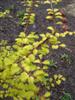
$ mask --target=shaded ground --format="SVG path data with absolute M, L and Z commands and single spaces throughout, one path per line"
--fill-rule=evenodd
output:
M 57 64 L 59 67 L 57 71 L 55 72 L 59 73 L 61 72 L 63 74 L 67 77 L 67 80 L 65 84 L 63 84 L 64 89 L 65 91 L 70 93 L 73 97 L 73 100 L 75 100 L 75 37 L 67 37 L 64 41 L 66 42 L 68 46 L 71 51 L 71 52 L 68 50 L 59 50 L 55 52 L 54 53 L 52 56 L 53 59 L 57 61 L 55 62 L 59 62 Z M 17 11 L 23 9 L 21 8 L 22 6 L 23 5 L 18 2 L 21 0 L 2 0 L 2 1 L 0 0 L 0 11 L 4 11 L 2 10 L 10 8 L 14 5 L 14 8 L 12 10 L 12 14 L 11 12 L 12 18 L 6 18 L 4 19 L 0 18 L 0 39 L 5 39 L 9 41 L 10 43 L 14 41 L 14 39 L 18 36 L 19 32 L 23 29 L 22 27 L 18 25 L 18 20 L 15 15 Z M 75 13 L 74 15 L 75 11 L 75 1 L 73 0 L 63 0 L 63 2 L 61 4 L 62 7 L 65 8 L 65 12 L 68 19 L 68 24 L 70 28 L 70 30 L 73 30 L 71 31 L 75 30 Z M 36 8 L 34 11 L 37 11 L 36 14 L 37 16 L 36 17 L 35 26 L 36 27 L 32 26 L 28 29 L 32 30 L 32 29 L 37 32 L 40 33 L 41 31 L 44 32 L 47 30 L 44 30 L 44 26 L 45 27 L 48 25 L 44 24 L 45 22 L 44 18 L 42 17 L 46 14 L 45 9 L 46 8 L 48 7 L 45 7 L 41 6 L 43 7 L 39 8 L 38 12 L 37 10 Z M 64 54 L 64 53 L 68 55 L 69 55 L 70 59 L 72 60 L 71 63 L 72 64 L 65 64 L 65 62 L 60 61 L 59 63 L 60 57 L 60 56 Z M 56 91 L 56 94 L 52 94 L 55 96 L 50 100 L 57 100 L 57 98 L 59 95 L 58 91 L 56 90 L 53 91 Z M 42 27 L 41 24 L 38 22 L 41 22 L 43 25 Z M 60 86 L 59 88 L 58 90 L 60 90 Z M 50 56 L 47 57 L 51 58 Z M 39 14 L 40 18 L 38 16 Z

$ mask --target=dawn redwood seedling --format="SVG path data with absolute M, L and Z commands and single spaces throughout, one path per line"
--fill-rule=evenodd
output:
M 71 57 L 67 54 L 63 53 L 65 54 L 61 55 L 61 58 L 62 62 L 66 63 L 64 64 L 68 63 L 66 64 L 71 64 L 72 62 L 72 61 Z

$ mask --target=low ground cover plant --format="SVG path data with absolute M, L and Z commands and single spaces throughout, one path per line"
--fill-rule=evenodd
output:
M 15 43 L 11 46 L 7 43 L 3 41 L 1 42 L 0 43 L 1 47 L 0 48 L 0 88 L 1 86 L 0 93 L 0 98 L 12 97 L 13 99 L 14 100 L 50 100 L 50 98 L 52 94 L 52 89 L 55 88 L 61 84 L 66 80 L 65 76 L 64 76 L 60 73 L 61 74 L 54 73 L 54 74 L 50 71 L 50 67 L 51 69 L 53 63 L 51 59 L 45 58 L 48 54 L 50 54 L 53 50 L 61 48 L 67 48 L 66 46 L 61 40 L 66 36 L 75 34 L 75 32 L 69 32 L 67 26 L 67 21 L 63 12 L 64 11 L 57 8 L 54 8 L 53 5 L 57 5 L 61 0 L 44 0 L 43 3 L 45 5 L 51 5 L 51 7 L 47 9 L 47 14 L 45 17 L 46 20 L 53 23 L 52 25 L 47 26 L 47 31 L 49 32 L 43 33 L 37 34 L 37 33 L 32 31 L 29 33 L 27 33 L 27 27 L 32 24 L 34 24 L 36 14 L 32 12 L 32 6 L 37 7 L 39 6 L 38 1 L 34 3 L 34 0 L 28 0 L 26 1 L 22 0 L 22 3 L 27 5 L 26 13 L 18 13 L 17 15 L 20 19 L 20 24 L 24 26 L 24 31 L 20 32 L 19 36 L 15 39 Z M 57 27 L 60 26 L 60 28 Z M 63 100 L 65 99 L 63 98 L 62 98 Z

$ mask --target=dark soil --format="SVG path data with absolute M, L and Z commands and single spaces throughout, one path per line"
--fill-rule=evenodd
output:
M 57 62 L 58 70 L 57 68 L 56 73 L 60 73 L 64 75 L 65 77 L 66 75 L 67 80 L 61 87 L 63 86 L 65 92 L 67 92 L 71 94 L 73 98 L 73 100 L 75 100 L 75 37 L 71 37 L 71 36 L 63 40 L 68 46 L 69 50 L 64 49 L 60 50 L 54 51 L 53 55 L 49 56 L 48 56 L 51 60 L 51 58 L 54 59 L 55 62 Z M 0 0 L 0 11 L 4 11 L 6 9 L 10 9 L 11 7 L 11 16 L 13 17 L 0 18 L 0 40 L 4 40 L 2 39 L 8 40 L 11 45 L 20 32 L 21 31 L 23 30 L 23 27 L 18 24 L 18 20 L 16 16 L 17 11 L 19 11 L 23 10 L 22 4 L 19 2 L 22 0 Z M 43 16 L 47 15 L 45 11 L 48 6 L 44 7 L 46 6 L 42 6 L 40 7 L 38 8 L 40 9 L 33 9 L 34 13 L 35 11 L 36 13 L 35 28 L 34 26 L 30 26 L 29 29 L 30 32 L 32 30 L 37 32 L 38 33 L 42 32 L 46 32 L 45 27 L 49 24 L 48 22 L 46 23 Z M 65 8 L 66 18 L 67 16 L 68 22 L 68 23 L 70 30 L 74 31 L 75 29 L 75 16 L 69 14 L 66 7 L 70 4 L 75 4 L 74 0 L 62 0 L 64 1 L 60 4 L 61 8 Z M 57 91 L 52 95 L 54 95 L 51 100 L 59 100 L 58 98 L 60 94 L 59 91 L 60 91 L 60 87 L 56 90 L 53 91 Z M 60 60 L 61 59 L 61 55 L 62 55 L 64 54 L 68 55 L 69 58 L 70 56 L 70 60 L 71 62 L 70 63 Z M 42 27 L 41 25 L 42 23 Z

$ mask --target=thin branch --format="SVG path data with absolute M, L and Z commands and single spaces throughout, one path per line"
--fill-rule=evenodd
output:
M 34 0 L 32 0 L 32 3 L 29 9 L 28 17 L 26 25 L 24 29 L 24 32 L 27 33 L 27 29 L 29 25 L 29 20 L 31 15 L 32 9 L 34 5 Z

